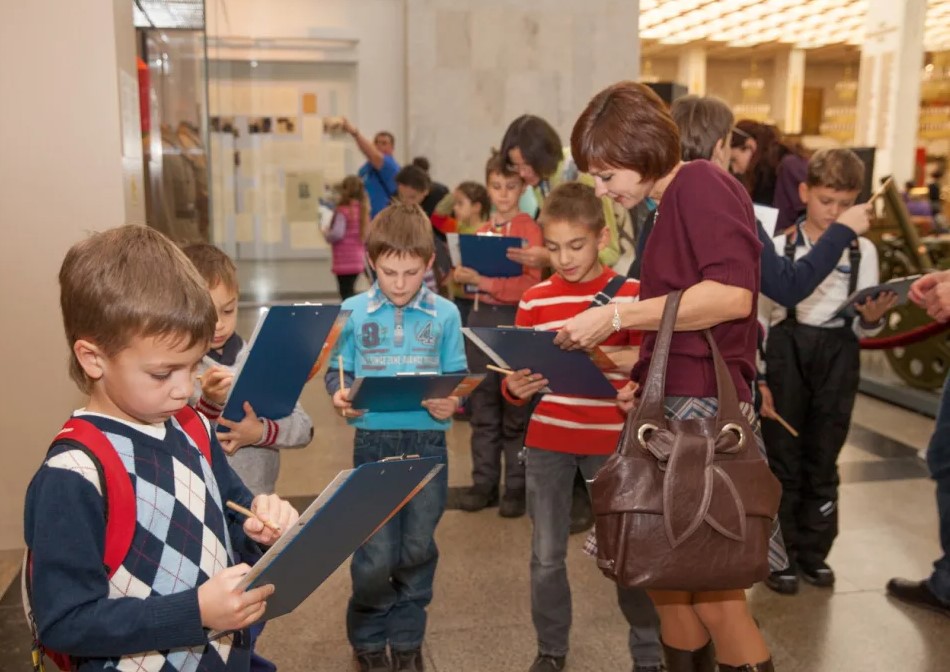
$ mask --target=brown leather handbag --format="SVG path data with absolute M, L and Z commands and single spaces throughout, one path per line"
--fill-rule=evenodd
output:
M 712 353 L 717 381 L 719 408 L 715 417 L 680 420 L 667 418 L 664 409 L 665 380 L 671 340 L 681 293 L 676 291 L 668 296 L 641 400 L 627 420 L 617 450 L 598 472 L 592 484 L 599 568 L 621 586 L 694 592 L 746 588 L 767 577 L 769 541 L 782 490 L 758 448 L 752 427 L 741 412 L 736 390 L 728 369 L 708 328 L 704 333 Z

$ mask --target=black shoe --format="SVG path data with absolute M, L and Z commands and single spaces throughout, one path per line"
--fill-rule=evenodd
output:
M 423 672 L 424 668 L 423 657 L 420 649 L 403 651 L 393 651 L 393 665 L 392 670 L 395 672 Z
M 950 616 L 950 605 L 943 602 L 934 594 L 925 581 L 914 581 L 898 578 L 893 578 L 887 584 L 887 593 L 894 598 L 911 605 L 928 609 Z
M 806 581 L 816 586 L 826 588 L 835 586 L 835 575 L 832 569 L 823 560 L 816 563 L 806 563 L 799 561 L 799 568 L 802 578 Z
M 633 672 L 664 672 L 662 665 L 658 665 L 642 666 L 635 664 L 633 668 Z
M 501 500 L 499 508 L 499 515 L 506 518 L 515 518 L 523 516 L 526 511 L 526 497 L 524 488 L 516 490 L 506 490 Z
M 377 651 L 355 651 L 355 656 L 360 672 L 392 672 L 392 665 L 388 656 L 385 650 Z
M 559 672 L 565 668 L 566 660 L 566 656 L 555 656 L 539 653 L 535 660 L 529 669 L 529 672 Z
M 498 505 L 498 495 L 497 488 L 493 488 L 479 485 L 474 485 L 461 494 L 458 501 L 460 509 L 470 512 L 480 511 L 485 508 Z
M 772 572 L 764 582 L 767 587 L 777 593 L 785 595 L 793 595 L 798 593 L 799 589 L 799 579 L 795 569 L 791 568 L 775 572 Z
M 720 672 L 774 672 L 774 666 L 772 661 L 770 658 L 769 660 L 755 664 L 747 664 L 739 666 L 734 666 L 719 664 L 718 668 Z

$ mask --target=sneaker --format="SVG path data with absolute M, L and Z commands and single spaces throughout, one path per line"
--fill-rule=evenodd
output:
M 559 672 L 565 668 L 566 660 L 566 656 L 555 656 L 539 653 L 535 660 L 529 669 L 529 672 Z
M 459 508 L 469 512 L 475 512 L 498 504 L 498 495 L 497 488 L 493 488 L 480 485 L 474 485 L 461 494 L 459 498 Z
M 777 593 L 785 595 L 793 595 L 798 593 L 799 589 L 799 580 L 797 572 L 794 568 L 787 569 L 771 573 L 765 581 L 765 585 L 772 590 Z
M 423 657 L 420 649 L 403 651 L 393 651 L 393 665 L 392 669 L 396 672 L 423 672 L 424 668 Z
M 377 651 L 355 651 L 355 656 L 360 672 L 392 672 L 392 665 L 388 656 L 385 650 Z
M 526 497 L 524 488 L 516 490 L 506 490 L 504 495 L 501 500 L 499 508 L 499 515 L 506 518 L 515 518 L 523 516 L 526 511 Z
M 835 583 L 835 575 L 832 569 L 823 560 L 813 564 L 800 562 L 800 572 L 803 579 L 809 583 L 819 587 L 832 587 Z
M 914 581 L 898 578 L 893 578 L 886 585 L 888 595 L 908 604 L 928 609 L 950 616 L 950 605 L 941 601 L 932 591 L 926 581 Z

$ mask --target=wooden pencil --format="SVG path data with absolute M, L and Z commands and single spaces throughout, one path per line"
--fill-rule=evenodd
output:
M 491 364 L 486 365 L 486 367 L 489 370 L 502 374 L 506 376 L 513 375 L 514 371 L 496 366 Z
M 798 431 L 789 424 L 786 420 L 776 413 L 774 413 L 774 419 L 790 434 L 796 438 L 800 437 Z
M 867 202 L 868 205 L 872 204 L 880 197 L 884 194 L 886 190 L 893 181 L 893 177 L 888 177 L 885 181 L 870 197 Z
M 249 518 L 258 518 L 265 526 L 279 534 L 281 531 L 281 527 L 270 521 L 259 518 L 253 511 L 242 506 L 232 501 L 227 501 L 225 506 Z

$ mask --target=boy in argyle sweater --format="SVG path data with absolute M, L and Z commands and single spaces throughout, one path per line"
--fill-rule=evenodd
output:
M 291 505 L 273 495 L 252 497 L 231 468 L 212 432 L 210 465 L 173 416 L 184 407 L 194 386 L 194 373 L 214 333 L 216 313 L 205 283 L 174 243 L 145 226 L 127 226 L 98 233 L 70 248 L 60 270 L 61 304 L 65 329 L 71 350 L 70 375 L 89 397 L 86 406 L 75 413 L 102 431 L 127 469 L 136 499 L 136 525 L 129 553 L 110 579 L 102 559 L 107 511 L 97 466 L 87 452 L 67 443 L 54 444 L 27 490 L 24 537 L 32 553 L 32 605 L 40 642 L 73 658 L 80 672 L 114 669 L 247 672 L 250 656 L 247 627 L 262 616 L 273 585 L 242 592 L 236 587 L 249 566 L 278 535 L 261 522 L 267 519 L 286 531 L 298 518 Z M 253 509 L 258 517 L 245 519 L 223 506 L 229 500 Z M 228 635 L 209 643 L 208 630 L 229 631 Z

